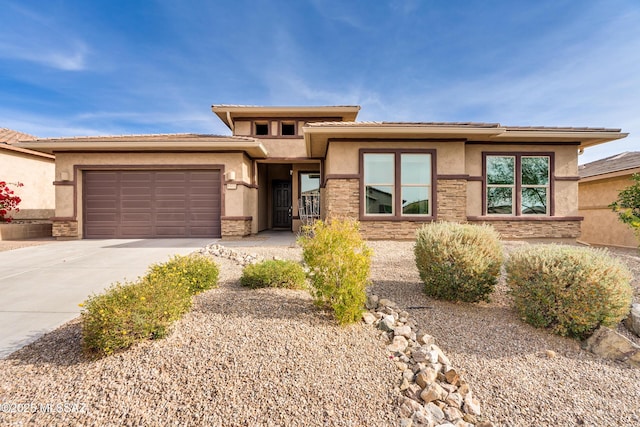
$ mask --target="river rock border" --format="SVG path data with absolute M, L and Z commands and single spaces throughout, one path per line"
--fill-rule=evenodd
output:
M 368 295 L 366 305 L 368 310 L 363 313 L 363 323 L 376 326 L 380 331 L 380 336 L 386 343 L 389 357 L 401 373 L 399 389 L 403 394 L 398 401 L 401 427 L 471 427 L 493 427 L 493 423 L 482 420 L 479 402 L 474 398 L 469 385 L 464 378 L 464 372 L 454 368 L 446 355 L 435 343 L 434 338 L 430 335 L 418 332 L 415 321 L 411 319 L 408 312 L 400 310 L 395 302 L 373 295 Z M 227 258 L 243 266 L 264 261 L 263 257 L 234 250 L 218 244 L 211 244 L 197 251 L 201 254 Z
M 380 329 L 380 338 L 386 340 L 389 357 L 401 373 L 400 391 L 404 394 L 398 401 L 402 427 L 422 426 L 465 427 L 471 426 L 492 427 L 492 423 L 481 419 L 480 403 L 474 398 L 470 387 L 464 378 L 464 372 L 455 368 L 449 359 L 436 344 L 433 336 L 418 331 L 415 322 L 406 311 L 401 310 L 394 302 L 372 294 L 368 296 L 366 304 L 369 311 L 363 313 L 363 321 Z

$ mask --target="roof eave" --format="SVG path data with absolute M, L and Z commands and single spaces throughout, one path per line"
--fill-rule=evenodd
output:
M 212 105 L 212 112 L 228 127 L 232 129 L 234 119 L 238 118 L 263 117 L 294 117 L 298 118 L 311 117 L 339 117 L 346 121 L 354 121 L 361 107 L 356 105 L 352 106 L 246 106 L 224 105 Z
M 585 148 L 624 138 L 629 134 L 616 131 L 577 131 L 539 130 L 507 130 L 491 139 L 498 141 L 507 141 L 511 140 L 515 141 L 522 140 L 546 142 L 546 141 L 559 142 L 579 142 L 579 148 Z
M 377 125 L 360 124 L 351 126 L 329 125 L 324 126 L 320 125 L 308 126 L 303 127 L 307 152 L 310 157 L 325 157 L 328 139 L 340 137 L 349 138 L 361 137 L 412 138 L 459 138 L 480 137 L 489 139 L 505 131 L 500 127 L 468 127 L 446 126 L 414 126 L 392 125 Z M 314 148 L 314 143 L 319 146 Z
M 122 151 L 139 152 L 147 152 L 154 151 L 158 152 L 177 151 L 209 151 L 213 152 L 228 151 L 244 151 L 250 156 L 256 158 L 265 158 L 269 155 L 263 144 L 258 141 L 204 141 L 182 140 L 160 141 L 123 141 L 103 139 L 99 141 L 63 141 L 59 140 L 34 142 L 23 142 L 16 145 L 22 148 L 52 154 L 58 152 L 81 151 L 104 152 Z

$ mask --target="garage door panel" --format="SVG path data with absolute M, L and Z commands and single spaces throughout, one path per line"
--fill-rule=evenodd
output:
M 87 171 L 83 172 L 84 182 L 84 236 L 90 238 L 107 238 L 190 237 L 220 237 L 221 175 L 220 170 L 196 170 L 160 171 Z

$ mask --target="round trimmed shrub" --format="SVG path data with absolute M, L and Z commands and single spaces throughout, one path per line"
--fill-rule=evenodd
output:
M 441 222 L 423 225 L 418 231 L 414 251 L 416 264 L 421 278 L 425 285 L 424 290 L 427 295 L 442 300 L 471 302 L 488 301 L 498 279 L 503 259 L 503 251 L 498 233 L 490 226 Z
M 272 287 L 294 289 L 301 289 L 305 287 L 306 275 L 303 268 L 299 263 L 288 260 L 268 260 L 260 263 L 247 265 L 244 269 L 240 281 L 242 285 L 252 288 Z
M 186 285 L 192 295 L 217 287 L 219 276 L 219 269 L 216 263 L 211 259 L 205 256 L 197 254 L 183 256 L 177 255 L 172 257 L 169 261 L 151 266 L 145 278 L 150 281 L 171 281 Z
M 507 282 L 512 294 L 516 309 L 524 321 L 536 327 L 547 328 L 560 335 L 583 339 L 589 336 L 600 326 L 613 326 L 628 314 L 631 305 L 632 291 L 630 284 L 632 277 L 631 273 L 621 261 L 614 258 L 605 250 L 556 245 L 538 245 L 522 248 L 512 253 L 506 264 Z

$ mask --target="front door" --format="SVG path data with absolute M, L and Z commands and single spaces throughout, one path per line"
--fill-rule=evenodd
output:
M 286 228 L 290 229 L 292 225 L 291 209 L 292 205 L 291 190 L 291 182 L 282 180 L 273 180 L 273 228 Z

